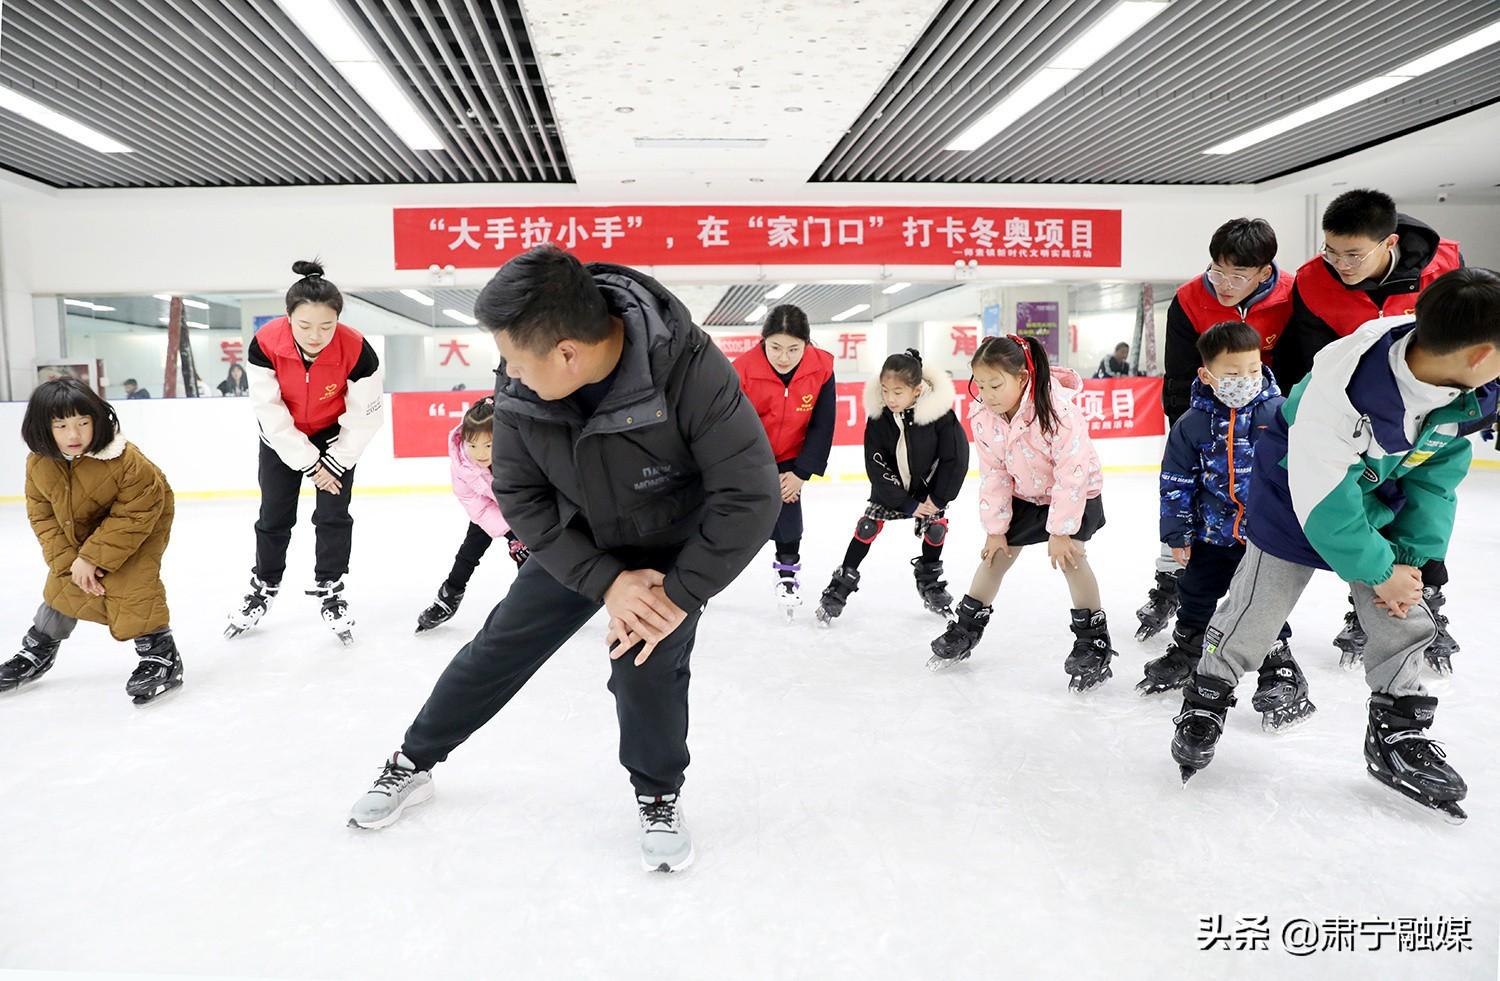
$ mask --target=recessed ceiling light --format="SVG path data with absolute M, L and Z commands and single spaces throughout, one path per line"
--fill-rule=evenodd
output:
M 908 282 L 899 282 L 891 285 L 882 290 L 882 293 L 888 295 L 898 293 L 910 287 L 912 284 Z
M 865 311 L 871 308 L 869 303 L 862 303 L 851 307 L 832 316 L 830 320 L 834 322 L 840 322 Z
M 664 138 L 638 137 L 633 140 L 636 149 L 698 149 L 721 150 L 740 150 L 763 149 L 769 141 L 765 138 Z
M 421 291 L 414 289 L 400 289 L 401 294 L 414 301 L 430 307 L 434 305 L 434 299 Z
M 746 315 L 743 322 L 748 324 L 760 322 L 767 314 L 769 310 L 768 306 L 762 302 Z
M 478 321 L 473 317 L 451 308 L 446 308 L 441 311 L 444 315 L 460 323 L 470 326 L 477 325 Z
M 207 323 L 192 321 L 187 321 L 187 326 L 191 328 L 202 329 L 209 329 L 210 325 Z
M 105 153 L 132 153 L 131 148 L 121 143 L 10 88 L 0 86 L 0 107 L 97 151 Z
M 795 284 L 789 283 L 784 283 L 768 291 L 764 296 L 765 299 L 774 300 L 778 300 L 783 298 L 793 291 Z

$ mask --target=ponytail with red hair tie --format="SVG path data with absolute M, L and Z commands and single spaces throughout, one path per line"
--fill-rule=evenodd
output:
M 1019 345 L 1023 353 L 1028 372 L 1029 377 L 1034 380 L 1036 374 L 1033 360 L 1029 346 L 1021 336 L 1013 334 L 1008 335 L 1008 337 Z

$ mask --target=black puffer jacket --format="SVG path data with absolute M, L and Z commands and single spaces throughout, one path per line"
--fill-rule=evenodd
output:
M 914 406 L 903 413 L 901 423 L 882 402 L 879 377 L 872 378 L 865 387 L 864 400 L 868 418 L 864 435 L 866 470 L 871 483 L 871 502 L 910 514 L 930 495 L 939 507 L 946 507 L 959 493 L 967 474 L 970 450 L 966 434 L 953 409 L 955 394 L 954 383 L 943 374 L 929 369 L 924 371 L 925 390 Z M 897 453 L 904 428 L 905 442 L 905 476 Z
M 729 363 L 676 297 L 648 276 L 626 267 L 596 263 L 588 266 L 612 311 L 625 324 L 626 344 L 613 385 L 593 415 L 586 420 L 570 400 L 546 401 L 502 371 L 496 393 L 493 461 L 495 498 L 513 530 L 552 577 L 584 596 L 599 601 L 621 571 L 650 567 L 666 573 L 665 592 L 683 610 L 698 609 L 737 577 L 768 538 L 781 506 L 777 472 L 765 431 Z

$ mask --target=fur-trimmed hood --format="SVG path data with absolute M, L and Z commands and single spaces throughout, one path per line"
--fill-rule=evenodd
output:
M 952 380 L 943 372 L 923 366 L 924 390 L 913 408 L 913 422 L 917 425 L 931 425 L 953 409 L 956 390 Z M 880 376 L 876 375 L 867 381 L 864 392 L 864 403 L 868 417 L 872 419 L 879 418 L 886 408 L 881 397 L 880 386 Z
M 82 455 L 104 461 L 118 459 L 123 453 L 127 442 L 122 433 L 117 430 L 112 440 L 104 447 L 96 452 L 89 452 Z

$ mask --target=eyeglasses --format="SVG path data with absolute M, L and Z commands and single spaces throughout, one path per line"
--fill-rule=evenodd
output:
M 1343 268 L 1356 268 L 1362 264 L 1383 246 L 1379 245 L 1363 254 L 1357 255 L 1340 254 L 1333 252 L 1326 245 L 1319 250 L 1319 254 L 1332 265 Z
M 1241 289 L 1252 281 L 1251 275 L 1222 272 L 1210 266 L 1206 272 L 1207 278 L 1213 285 L 1235 289 Z

